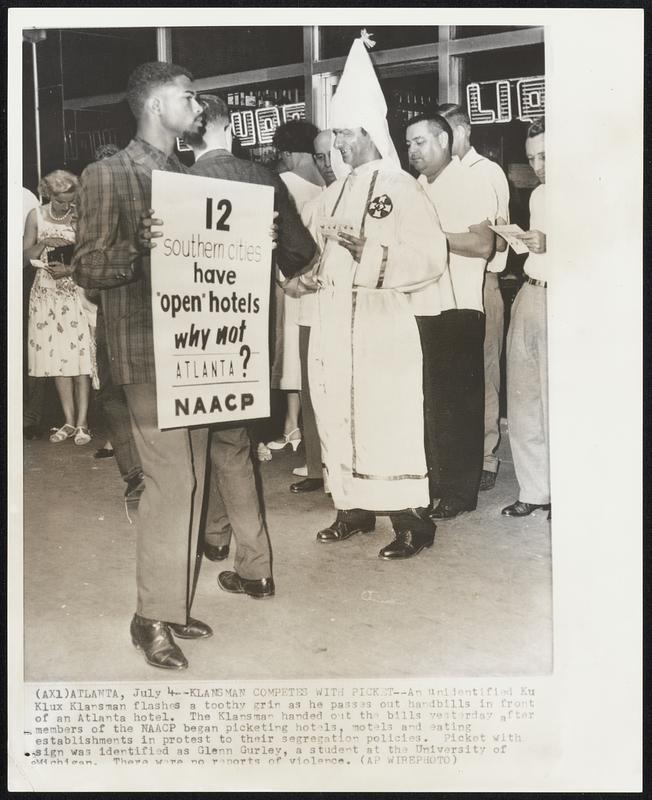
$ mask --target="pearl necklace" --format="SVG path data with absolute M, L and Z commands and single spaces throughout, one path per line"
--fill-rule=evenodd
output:
M 72 209 L 71 205 L 62 216 L 57 216 L 54 212 L 51 204 L 50 203 L 49 212 L 52 219 L 57 221 L 61 221 L 65 219 L 70 213 Z

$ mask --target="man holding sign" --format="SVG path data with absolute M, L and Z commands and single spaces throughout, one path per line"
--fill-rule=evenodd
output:
M 142 64 L 129 77 L 126 99 L 137 120 L 137 135 L 121 153 L 88 166 L 82 175 L 77 244 L 74 260 L 76 281 L 84 288 L 102 290 L 113 382 L 124 387 L 146 484 L 139 511 L 137 546 L 137 609 L 131 624 L 132 641 L 152 666 L 168 669 L 184 669 L 189 664 L 172 636 L 190 640 L 212 635 L 209 626 L 188 616 L 193 593 L 197 535 L 203 495 L 207 440 L 207 428 L 160 430 L 158 424 L 154 358 L 150 258 L 138 249 L 139 224 L 151 205 L 152 171 L 157 170 L 176 173 L 187 171 L 174 154 L 175 140 L 187 130 L 200 128 L 202 111 L 191 85 L 192 77 L 184 68 L 161 62 Z

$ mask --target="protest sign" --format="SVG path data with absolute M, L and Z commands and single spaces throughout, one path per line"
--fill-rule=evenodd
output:
M 157 392 L 158 425 L 161 429 L 249 419 L 269 416 L 268 316 L 270 291 L 273 202 L 272 187 L 159 171 L 152 172 L 152 203 L 156 218 L 163 220 L 162 233 L 151 256 L 152 302 Z

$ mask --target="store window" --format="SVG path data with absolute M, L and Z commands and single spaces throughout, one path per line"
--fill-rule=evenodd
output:
M 524 30 L 532 26 L 455 26 L 454 38 L 460 39 L 492 34 Z
M 374 51 L 392 49 L 438 42 L 438 28 L 434 26 L 372 26 L 366 28 L 376 43 Z M 353 39 L 360 37 L 361 26 L 320 26 L 319 31 L 320 48 L 319 55 L 321 59 L 326 59 L 348 55 Z
M 172 28 L 172 61 L 189 69 L 197 79 L 212 76 L 292 64 L 303 62 L 303 28 L 299 26 L 272 26 L 258 27 L 225 26 L 205 28 Z
M 278 126 L 292 119 L 305 119 L 304 84 L 303 77 L 207 90 L 200 94 L 216 94 L 226 101 L 230 111 L 232 128 L 234 136 L 234 155 L 270 166 L 275 164 L 277 155 L 272 143 L 274 132 Z
M 436 64 L 432 63 L 426 70 L 417 74 L 411 73 L 400 76 L 383 77 L 381 70 L 379 78 L 381 87 L 385 96 L 388 108 L 387 117 L 390 134 L 393 140 L 403 168 L 408 170 L 409 166 L 405 144 L 405 128 L 410 119 L 437 105 L 438 78 Z
M 63 73 L 64 100 L 82 97 L 124 92 L 130 74 L 139 64 L 157 59 L 156 30 L 151 28 L 108 29 L 81 29 L 61 31 L 61 53 Z
M 462 59 L 462 96 L 472 121 L 472 143 L 479 152 L 501 164 L 510 182 L 510 215 L 513 222 L 526 227 L 529 222 L 528 202 L 530 193 L 538 182 L 527 162 L 524 147 L 526 130 L 532 119 L 545 114 L 545 59 L 544 44 L 469 54 Z M 510 252 L 507 270 L 518 275 L 523 261 Z
M 523 168 L 526 163 L 523 148 L 524 131 L 531 120 L 545 113 L 545 67 L 544 44 L 470 54 L 463 58 L 463 97 L 472 122 L 474 140 L 477 149 L 501 163 L 506 170 L 511 163 L 516 182 L 534 181 L 531 171 Z

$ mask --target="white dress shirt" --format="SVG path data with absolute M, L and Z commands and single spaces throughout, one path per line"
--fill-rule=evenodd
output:
M 536 230 L 546 233 L 545 197 L 545 185 L 541 184 L 535 188 L 531 194 L 529 203 L 530 207 L 530 221 L 529 230 Z M 546 261 L 547 257 L 546 253 L 538 254 L 530 252 L 524 264 L 524 271 L 530 277 L 537 280 L 548 282 L 548 275 L 546 265 Z
M 494 195 L 496 204 L 496 211 L 494 220 L 499 217 L 509 223 L 509 203 L 510 195 L 508 181 L 502 168 L 496 162 L 481 155 L 472 146 L 461 160 L 461 164 L 486 180 Z M 504 270 L 507 262 L 508 248 L 501 252 L 496 251 L 491 259 L 487 263 L 487 272 L 499 273 Z
M 459 233 L 468 232 L 469 226 L 482 223 L 486 219 L 492 220 L 495 212 L 495 201 L 486 181 L 464 167 L 455 155 L 433 182 L 429 183 L 424 175 L 419 176 L 419 182 L 434 206 L 443 230 L 448 233 Z M 470 309 L 484 312 L 483 295 L 483 284 L 486 259 L 461 256 L 449 251 L 448 268 L 437 283 L 409 296 L 414 314 L 418 316 L 433 316 L 450 309 Z

